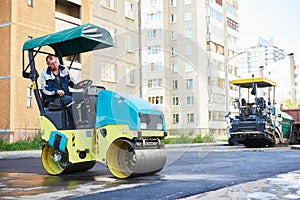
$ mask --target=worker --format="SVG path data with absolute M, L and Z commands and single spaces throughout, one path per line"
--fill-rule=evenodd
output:
M 68 69 L 58 63 L 57 57 L 49 54 L 46 58 L 47 68 L 43 70 L 41 77 L 41 85 L 42 91 L 46 97 L 46 102 L 62 102 L 71 118 L 72 118 L 76 125 L 86 124 L 87 122 L 86 117 L 84 120 L 82 116 L 86 116 L 85 106 L 81 106 L 82 120 L 79 120 L 79 117 L 77 107 L 84 100 L 82 95 L 78 95 L 74 98 L 69 90 L 69 86 L 73 88 L 74 82 L 70 77 Z

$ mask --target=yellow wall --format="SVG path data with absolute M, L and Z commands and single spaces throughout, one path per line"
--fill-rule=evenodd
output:
M 22 135 L 27 135 L 34 132 L 39 128 L 39 113 L 34 99 L 33 108 L 27 108 L 27 89 L 31 84 L 31 80 L 22 78 L 22 49 L 23 43 L 27 40 L 29 36 L 35 38 L 55 31 L 55 19 L 54 15 L 55 5 L 55 1 L 34 1 L 34 7 L 28 6 L 26 0 L 21 1 L 17 0 L 12 0 L 12 12 L 11 21 L 12 21 L 10 39 L 11 37 L 11 56 L 10 63 L 11 75 L 10 100 L 11 104 L 10 111 L 10 131 L 14 133 L 14 137 L 10 140 L 17 140 Z M 24 58 L 28 58 L 26 54 Z M 45 64 L 41 67 L 44 68 Z
M 11 49 L 10 51 L 11 45 L 11 36 L 10 38 L 11 32 L 11 9 L 9 9 L 11 6 L 11 1 L 9 0 L 4 0 L 1 2 L 0 11 L 0 24 L 5 25 L 3 24 L 7 24 L 7 26 L 4 26 L 0 27 L 0 42 L 1 46 L 0 61 L 0 76 L 10 76 L 10 71 Z M 0 129 L 10 129 L 10 79 L 8 78 L 6 79 L 0 79 L 0 87 L 1 91 L 0 98 L 0 108 L 1 112 L 0 121 Z

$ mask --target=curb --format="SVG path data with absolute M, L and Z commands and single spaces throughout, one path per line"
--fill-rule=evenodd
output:
M 36 158 L 41 157 L 41 154 L 42 150 L 27 150 L 23 151 L 6 151 L 0 152 L 0 159 L 10 159 L 27 158 Z
M 205 146 L 226 146 L 229 144 L 226 142 L 218 142 L 214 143 L 198 143 L 182 144 L 166 144 L 165 147 L 169 149 L 172 148 L 172 149 L 175 148 L 189 148 Z
M 9 159 L 28 158 L 37 158 L 41 157 L 42 150 L 26 150 L 24 151 L 6 151 L 0 152 L 0 159 Z M 226 142 L 219 142 L 215 143 L 201 143 L 183 144 L 169 144 L 165 145 L 166 149 L 187 148 L 194 148 L 206 146 L 228 146 L 228 143 Z M 290 148 L 294 150 L 300 150 L 300 145 L 291 145 Z
M 300 150 L 300 145 L 292 145 L 291 148 L 292 149 L 296 150 Z
M 6 151 L 0 152 L 0 159 L 10 159 L 27 158 L 37 158 L 41 157 L 42 150 L 25 150 L 23 151 Z M 202 143 L 184 144 L 171 144 L 165 145 L 167 149 L 184 148 L 192 148 L 204 146 L 224 146 L 228 144 L 224 142 L 217 143 Z

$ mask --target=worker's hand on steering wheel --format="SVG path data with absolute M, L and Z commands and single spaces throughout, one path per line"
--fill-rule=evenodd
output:
M 65 92 L 62 90 L 57 90 L 56 93 L 61 97 L 65 95 Z
M 85 89 L 93 83 L 93 81 L 91 80 L 85 79 L 87 80 L 83 80 L 75 84 L 73 88 L 76 89 Z

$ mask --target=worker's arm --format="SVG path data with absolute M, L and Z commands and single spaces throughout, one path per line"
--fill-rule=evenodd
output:
M 65 72 L 68 76 L 68 86 L 72 88 L 73 88 L 75 84 L 75 80 L 74 79 L 69 72 L 68 68 L 66 67 L 63 69 L 67 72 Z

